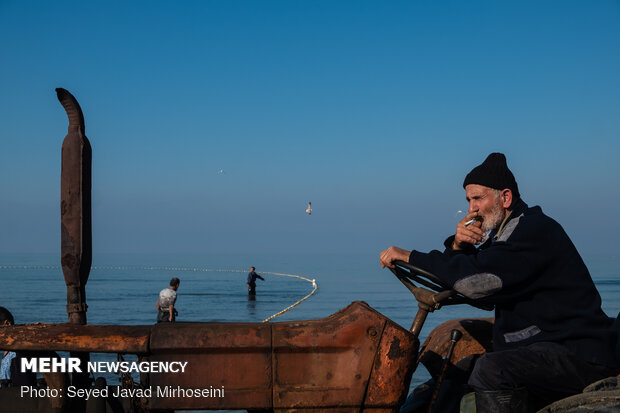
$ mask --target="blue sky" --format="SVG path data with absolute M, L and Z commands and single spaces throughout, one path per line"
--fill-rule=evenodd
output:
M 60 148 L 69 123 L 53 89 L 64 86 L 79 100 L 86 119 L 86 133 L 93 147 L 93 242 L 95 252 L 376 252 L 392 244 L 425 250 L 436 247 L 455 229 L 457 211 L 467 209 L 461 184 L 466 173 L 493 151 L 505 152 L 526 203 L 537 204 L 562 224 L 582 252 L 615 251 L 620 225 L 618 215 L 620 166 L 620 3 L 616 1 L 474 1 L 317 1 L 49 2 L 0 0 L 0 77 L 3 98 L 0 102 L 0 252 L 57 252 L 60 247 Z M 304 214 L 307 202 L 312 201 L 313 215 Z

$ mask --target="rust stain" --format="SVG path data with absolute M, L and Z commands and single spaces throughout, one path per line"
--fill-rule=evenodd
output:
M 391 360 L 399 359 L 403 357 L 405 357 L 406 353 L 401 349 L 400 344 L 400 340 L 396 337 L 395 336 L 393 340 L 391 343 L 389 351 L 387 355 L 387 357 Z

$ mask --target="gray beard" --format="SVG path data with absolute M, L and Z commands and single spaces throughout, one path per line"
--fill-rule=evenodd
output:
M 491 211 L 489 215 L 484 217 L 481 229 L 485 232 L 490 232 L 490 231 L 498 229 L 505 217 L 504 209 L 498 204 L 496 204 Z

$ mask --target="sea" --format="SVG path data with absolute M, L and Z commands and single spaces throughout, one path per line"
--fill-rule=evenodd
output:
M 270 322 L 324 318 L 355 301 L 363 301 L 404 328 L 409 329 L 417 310 L 417 303 L 412 295 L 389 270 L 380 268 L 378 252 L 348 254 L 332 253 L 260 254 L 95 254 L 86 288 L 87 320 L 89 324 L 146 325 L 156 321 L 155 305 L 159 291 L 168 286 L 170 278 L 177 277 L 181 280 L 176 306 L 179 312 L 178 321 L 262 322 L 306 297 L 302 302 L 274 318 Z M 17 324 L 66 322 L 66 289 L 58 254 L 0 254 L 0 305 L 12 311 Z M 615 318 L 620 311 L 620 255 L 596 254 L 583 256 L 602 298 L 604 312 Z M 434 327 L 447 320 L 457 318 L 490 317 L 492 313 L 463 305 L 443 307 L 429 315 L 420 336 L 421 343 Z M 246 280 L 251 265 L 266 281 L 257 280 L 257 294 L 255 300 L 248 300 Z M 429 375 L 421 366 L 412 378 L 411 389 L 429 379 Z M 115 355 L 92 355 L 95 360 L 113 360 Z M 118 384 L 118 377 L 106 377 L 109 384 Z

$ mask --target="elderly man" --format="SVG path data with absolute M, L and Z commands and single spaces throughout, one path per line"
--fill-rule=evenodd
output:
M 382 251 L 380 258 L 382 267 L 393 267 L 393 260 L 403 260 L 434 273 L 447 284 L 467 297 L 495 306 L 495 321 L 493 329 L 494 351 L 481 356 L 476 362 L 467 383 L 474 392 L 477 412 L 534 411 L 558 399 L 581 392 L 587 384 L 618 373 L 614 351 L 615 335 L 610 320 L 601 309 L 601 298 L 580 255 L 564 230 L 557 222 L 545 215 L 539 206 L 530 207 L 521 199 L 516 181 L 502 153 L 492 153 L 466 176 L 463 185 L 469 205 L 468 214 L 457 225 L 456 234 L 446 239 L 444 252 L 434 250 L 429 253 L 409 251 L 394 246 Z

